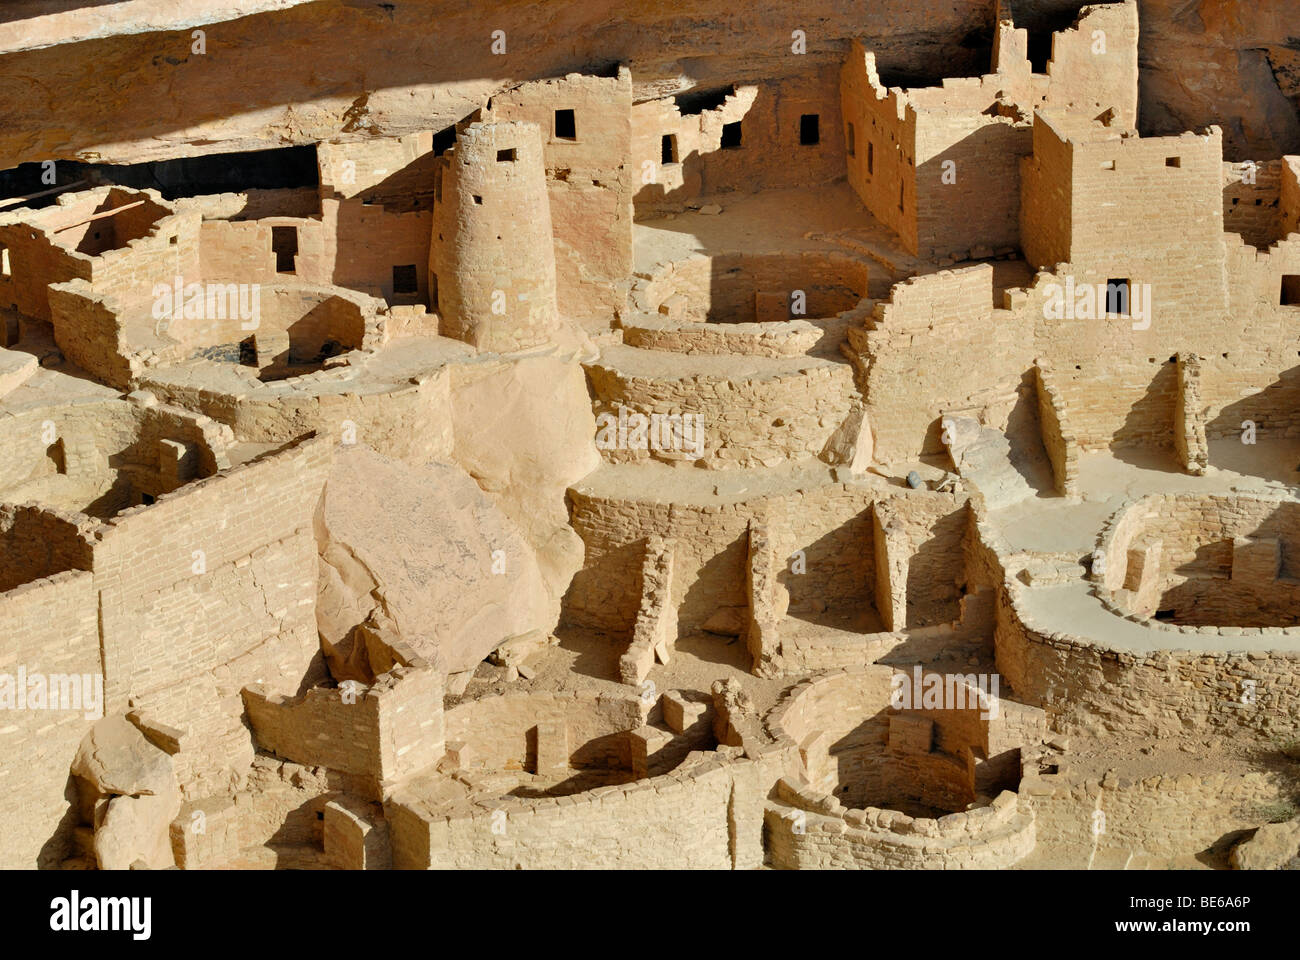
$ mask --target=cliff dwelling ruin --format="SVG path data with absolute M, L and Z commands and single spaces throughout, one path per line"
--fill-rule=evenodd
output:
M 1300 841 L 1300 55 L 1281 41 L 1223 35 L 1207 3 L 1195 57 L 1169 4 L 1051 0 L 839 5 L 825 18 L 767 3 L 739 21 L 713 3 L 683 4 L 681 28 L 566 3 L 444 13 L 437 2 L 72 3 L 26 2 L 0 17 L 0 197 L 0 823 L 0 865 L 52 870 L 345 868 L 938 869 L 1297 868 Z M 1240 47 L 1256 56 L 1197 88 L 1206 60 Z M 119 83 L 62 91 L 79 56 Z M 286 43 L 273 71 L 250 51 L 269 36 Z M 1255 31 L 1279 38 L 1289 14 L 1262 12 Z

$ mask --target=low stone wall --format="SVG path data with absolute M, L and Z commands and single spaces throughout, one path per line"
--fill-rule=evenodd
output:
M 1035 813 L 1039 841 L 1078 857 L 1089 856 L 1094 863 L 1069 863 L 1073 866 L 1110 865 L 1108 852 L 1173 857 L 1199 854 L 1234 832 L 1260 826 L 1266 806 L 1292 800 L 1293 784 L 1279 774 L 1256 772 L 1237 774 L 1199 772 L 1131 779 L 1109 776 L 1104 780 L 1078 778 L 1065 773 L 1025 777 L 1020 786 L 1020 803 Z
M 778 784 L 775 798 L 765 807 L 771 866 L 784 869 L 997 869 L 1009 867 L 1031 853 L 1036 843 L 1035 814 L 1021 805 L 1015 794 L 1005 790 L 988 805 L 934 819 L 909 817 L 896 811 L 874 808 L 847 810 L 834 798 L 799 788 L 783 778 Z
M 743 759 L 740 748 L 721 748 L 715 752 L 693 752 L 678 768 L 662 776 L 561 797 L 531 799 L 505 796 L 482 804 L 480 811 L 448 817 L 428 808 L 408 792 L 398 791 L 385 806 L 391 828 L 395 868 L 402 869 L 753 869 L 762 865 L 763 803 L 785 760 L 779 752 L 766 753 L 758 760 Z
M 375 684 L 309 689 L 302 697 L 269 696 L 261 685 L 248 686 L 242 693 L 258 747 L 299 763 L 323 767 L 364 778 L 370 784 L 370 799 L 381 799 L 390 785 L 437 762 L 444 753 L 442 698 L 443 688 L 441 675 L 418 660 L 407 666 L 399 665 L 376 678 Z

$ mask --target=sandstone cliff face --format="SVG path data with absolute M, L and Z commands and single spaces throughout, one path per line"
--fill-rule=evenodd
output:
M 1171 134 L 1217 122 L 1224 130 L 1224 160 L 1264 159 L 1300 151 L 1300 14 L 1292 0 L 1198 0 L 1145 0 L 1140 6 L 1140 124 L 1143 134 Z
M 624 4 L 606 0 L 471 3 L 460 0 L 261 2 L 181 5 L 132 0 L 104 6 L 32 5 L 42 17 L 0 23 L 0 97 L 9 121 L 0 132 L 0 169 L 30 161 L 73 158 L 123 163 L 226 151 L 260 149 L 352 135 L 395 135 L 446 127 L 482 105 L 493 94 L 528 79 L 625 63 L 632 67 L 637 100 L 808 71 L 842 60 L 853 38 L 875 50 L 886 80 L 914 83 L 987 70 L 994 4 L 991 0 L 829 0 L 803 9 L 773 0 L 738 6 L 718 0 Z M 1273 156 L 1300 148 L 1300 122 L 1296 118 L 1300 48 L 1292 0 L 1149 0 L 1141 5 L 1142 132 L 1167 133 L 1218 122 L 1224 126 L 1227 158 Z M 1068 15 L 1081 5 L 1073 0 L 1021 0 L 1018 15 Z M 806 34 L 806 54 L 791 52 L 794 30 Z M 504 31 L 505 53 L 492 53 L 493 31 Z M 193 30 L 203 29 L 203 52 L 197 52 Z

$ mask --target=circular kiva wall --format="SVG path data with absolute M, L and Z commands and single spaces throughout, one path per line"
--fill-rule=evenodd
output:
M 647 312 L 664 314 L 679 321 L 735 324 L 829 317 L 855 307 L 867 294 L 868 265 L 847 255 L 818 251 L 798 254 L 722 254 L 693 257 L 671 263 L 654 276 L 644 289 Z M 802 291 L 802 299 L 793 295 Z
M 838 672 L 796 685 L 768 719 L 769 729 L 797 744 L 801 773 L 781 779 L 766 811 L 771 865 L 786 868 L 982 868 L 1006 866 L 1026 856 L 1034 847 L 1034 819 L 1011 791 L 1019 782 L 1019 748 L 988 757 L 989 719 L 968 685 L 962 692 L 963 709 L 896 710 L 890 705 L 896 673 L 910 683 L 912 675 L 882 666 Z
M 1115 612 L 1172 627 L 1226 626 L 1267 628 L 1300 625 L 1300 502 L 1291 499 L 1230 495 L 1169 494 L 1148 496 L 1122 507 L 1108 524 L 1092 562 L 1099 597 Z

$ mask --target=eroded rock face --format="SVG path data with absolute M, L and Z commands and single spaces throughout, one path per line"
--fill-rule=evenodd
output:
M 554 625 L 549 598 L 533 552 L 516 527 L 461 468 L 443 463 L 414 466 L 387 459 L 363 446 L 340 448 L 316 518 L 320 565 L 317 618 L 323 644 L 341 646 L 350 630 L 378 608 L 406 644 L 448 673 L 470 669 L 508 638 L 536 629 L 550 630 Z

